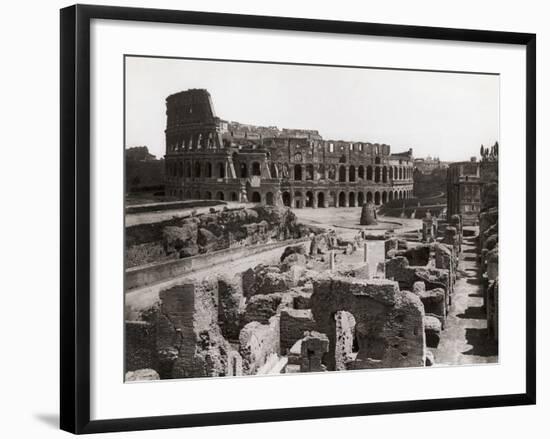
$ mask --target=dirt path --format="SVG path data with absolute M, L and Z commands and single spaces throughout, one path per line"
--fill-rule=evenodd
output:
M 477 259 L 478 255 L 475 238 L 464 238 L 463 251 L 459 265 L 460 278 L 456 281 L 452 304 L 447 318 L 446 327 L 442 334 L 438 348 L 433 350 L 436 364 L 457 365 L 479 363 L 493 363 L 498 361 L 498 348 L 497 343 L 487 337 L 487 322 L 483 305 L 482 287 L 478 278 L 478 264 Z

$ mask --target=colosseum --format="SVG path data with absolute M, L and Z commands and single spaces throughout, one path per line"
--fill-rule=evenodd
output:
M 166 100 L 167 113 L 166 140 L 166 194 L 182 199 L 214 199 L 230 201 L 260 203 L 266 205 L 284 205 L 297 208 L 342 207 L 362 206 L 366 201 L 380 205 L 396 199 L 412 198 L 413 194 L 413 162 L 412 149 L 401 153 L 390 153 L 390 145 L 374 143 L 337 140 L 324 140 L 317 130 L 279 129 L 275 126 L 261 127 L 225 121 L 216 116 L 210 94 L 206 89 L 193 89 L 169 95 Z

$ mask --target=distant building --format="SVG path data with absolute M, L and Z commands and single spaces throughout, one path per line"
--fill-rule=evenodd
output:
M 440 161 L 438 157 L 433 158 L 429 156 L 425 158 L 414 158 L 414 168 L 423 174 L 431 174 L 434 170 L 445 169 L 448 167 L 448 163 Z
M 266 204 L 282 204 L 294 207 L 360 206 L 370 201 L 378 205 L 397 199 L 413 197 L 413 164 L 412 149 L 399 154 L 391 153 L 389 145 L 337 140 L 324 140 L 317 130 L 278 128 L 274 126 L 261 127 L 223 120 L 216 116 L 210 94 L 205 89 L 191 89 L 167 97 L 166 156 L 166 194 L 183 199 L 215 199 Z

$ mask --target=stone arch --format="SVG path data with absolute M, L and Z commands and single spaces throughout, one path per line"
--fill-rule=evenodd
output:
M 384 191 L 382 193 L 382 204 L 386 204 L 387 202 L 387 193 L 388 192 Z
M 211 200 L 212 198 L 212 193 L 210 191 L 206 191 L 204 194 L 204 198 L 208 200 Z
M 399 180 L 402 180 L 403 178 L 403 169 L 404 168 L 400 167 L 398 169 L 399 176 Z
M 344 165 L 342 165 L 339 167 L 338 174 L 338 180 L 341 182 L 345 182 L 346 180 L 346 169 Z
M 357 197 L 357 203 L 359 207 L 362 207 L 364 204 L 365 203 L 364 198 L 364 193 L 362 192 L 358 192 Z
M 282 195 L 282 198 L 284 206 L 291 207 L 291 197 L 289 192 L 288 191 L 284 191 Z
M 271 192 L 267 192 L 266 195 L 266 204 L 271 206 L 274 205 L 274 200 L 273 193 Z
M 325 207 L 325 195 L 323 192 L 319 192 L 317 195 L 317 207 L 321 208 Z
M 381 168 L 378 166 L 376 166 L 375 169 L 375 176 L 374 181 L 377 183 L 381 182 L 380 181 Z
M 231 201 L 235 201 L 234 202 L 238 201 L 238 196 L 236 192 L 231 192 L 230 197 Z
M 194 195 L 194 199 L 201 199 L 200 193 L 199 191 L 195 191 Z
M 357 353 L 350 369 L 360 369 L 398 367 L 421 367 L 425 364 L 424 311 L 420 299 L 411 292 L 401 291 L 395 281 L 380 279 L 375 280 L 343 278 L 325 275 L 313 280 L 313 293 L 310 300 L 312 315 L 318 331 L 328 336 L 328 351 L 323 357 L 323 362 L 328 370 L 336 370 L 339 343 L 338 338 L 343 339 L 341 330 L 354 326 L 354 333 L 357 339 Z M 352 316 L 347 325 L 338 325 L 335 315 L 344 312 Z M 348 345 L 348 350 L 353 351 L 353 339 L 351 338 Z M 350 330 L 346 336 L 352 335 Z
M 330 165 L 330 166 L 328 169 L 328 179 L 333 181 L 336 180 L 336 168 L 334 165 Z
M 211 178 L 212 176 L 212 164 L 209 162 L 207 162 L 205 166 L 205 177 L 207 178 Z
M 369 165 L 368 167 L 367 165 L 366 179 L 370 181 L 374 180 L 373 179 L 373 167 Z
M 261 168 L 260 163 L 255 161 L 255 162 L 252 163 L 252 170 L 251 172 L 252 176 L 261 176 Z
M 349 195 L 349 204 L 347 204 L 351 207 L 355 207 L 355 194 L 354 192 L 350 192 Z
M 306 176 L 306 180 L 313 180 L 314 178 L 314 168 L 313 164 L 307 164 L 305 170 Z
M 374 201 L 375 205 L 380 205 L 381 198 L 380 196 L 380 192 L 376 191 L 374 195 Z
M 346 204 L 346 195 L 343 191 L 339 193 L 338 202 L 338 207 L 344 207 Z
M 259 192 L 255 191 L 252 193 L 251 202 L 254 203 L 261 203 L 261 194 Z
M 388 197 L 388 201 L 390 202 L 393 201 L 393 191 L 389 191 Z
M 318 178 L 322 180 L 324 180 L 326 177 L 326 170 L 324 165 L 322 164 L 320 164 L 318 170 Z
M 302 169 L 301 165 L 297 164 L 295 165 L 294 166 L 294 180 L 301 181 L 302 179 Z
M 389 179 L 392 180 L 393 180 L 393 166 L 390 166 L 389 169 L 388 174 L 389 172 Z
M 296 208 L 301 208 L 303 207 L 302 202 L 302 194 L 300 191 L 296 191 L 294 194 L 294 203 Z
M 248 176 L 248 169 L 246 163 L 240 163 L 240 178 L 247 178 Z
M 216 199 L 219 200 L 224 200 L 225 197 L 223 192 L 222 191 L 218 191 L 216 195 Z
M 185 172 L 184 176 L 187 178 L 191 178 L 191 163 L 188 161 L 186 161 L 184 166 L 185 168 Z
M 332 191 L 329 194 L 329 207 L 337 207 L 337 199 L 336 192 Z
M 382 168 L 382 181 L 383 183 L 387 183 L 387 168 L 388 167 L 384 166 Z
M 349 181 L 351 182 L 355 182 L 356 178 L 355 166 L 351 165 L 349 167 Z
M 217 174 L 218 178 L 225 178 L 225 164 L 223 163 L 218 163 L 217 168 Z
M 196 161 L 194 165 L 194 177 L 196 178 L 200 178 L 201 176 L 201 166 L 200 162 Z
M 358 168 L 358 179 L 365 179 L 365 169 L 363 165 L 360 165 Z
M 305 203 L 306 207 L 314 207 L 314 197 L 313 192 L 309 191 L 307 191 L 306 194 L 306 198 Z

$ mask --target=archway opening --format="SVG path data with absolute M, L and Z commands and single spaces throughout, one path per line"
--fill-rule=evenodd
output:
M 218 166 L 218 174 L 217 172 L 218 178 L 225 178 L 225 167 L 224 163 L 219 163 Z
M 325 207 L 325 197 L 323 192 L 319 192 L 317 196 L 317 205 L 320 209 L 321 208 Z
M 218 193 L 217 191 L 216 198 L 218 200 L 224 200 L 224 193 L 220 191 Z
M 358 167 L 358 177 L 359 179 L 363 179 L 365 178 L 365 174 L 364 165 L 363 167 L 362 165 Z
M 266 195 L 266 204 L 271 206 L 274 205 L 273 193 L 272 192 L 268 192 Z
M 384 192 L 382 194 L 382 204 L 386 204 L 387 200 L 387 194 L 388 193 Z
M 355 207 L 355 194 L 354 192 L 350 192 L 349 195 L 349 206 L 351 207 Z
M 248 171 L 247 166 L 245 163 L 241 163 L 240 166 L 240 178 L 247 178 L 248 176 Z
M 255 176 L 260 176 L 261 174 L 260 163 L 258 162 L 253 162 L 252 165 L 252 175 Z
M 261 196 L 259 192 L 256 191 L 252 193 L 252 200 L 250 200 L 254 203 L 261 203 Z
M 294 180 L 298 180 L 298 181 L 302 180 L 302 169 L 301 165 L 295 165 L 294 168 Z
M 381 167 L 375 167 L 375 181 L 376 183 L 380 182 Z
M 355 168 L 352 164 L 349 168 L 349 181 L 351 182 L 355 182 L 356 176 L 355 172 Z
M 380 194 L 379 192 L 375 192 L 375 203 L 376 205 L 380 205 L 380 201 L 381 199 Z
M 309 192 L 306 192 L 306 207 L 313 207 L 314 205 L 314 197 L 312 192 L 311 191 L 307 191 Z
M 291 207 L 291 199 L 290 194 L 288 191 L 284 191 L 286 192 L 283 192 L 282 197 L 284 206 Z
M 345 166 L 340 166 L 339 169 L 339 181 L 341 182 L 345 182 L 346 180 L 346 170 Z
M 314 178 L 314 168 L 312 164 L 308 164 L 306 167 L 306 180 L 313 180 Z
M 359 192 L 357 196 L 357 202 L 359 207 L 362 207 L 364 204 L 364 194 L 361 192 Z
M 367 166 L 367 172 L 366 177 L 367 175 L 367 180 L 372 181 L 373 179 L 373 170 L 372 166 Z
M 372 202 L 373 200 L 373 196 L 372 192 L 367 192 L 367 196 L 366 199 L 367 203 Z
M 238 201 L 238 197 L 236 192 L 231 192 L 231 201 Z
M 205 194 L 204 198 L 208 200 L 212 199 L 212 195 L 210 191 L 206 191 Z
M 338 202 L 338 207 L 344 207 L 346 203 L 346 194 L 344 192 L 340 192 Z

